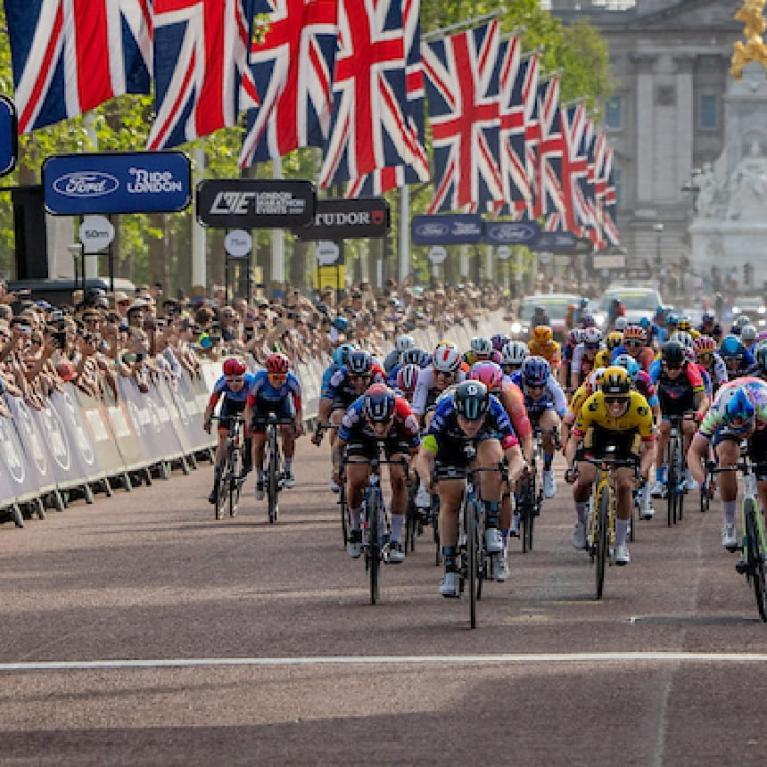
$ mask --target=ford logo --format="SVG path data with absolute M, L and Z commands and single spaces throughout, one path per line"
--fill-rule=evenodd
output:
M 444 236 L 450 233 L 450 228 L 448 224 L 433 222 L 417 225 L 415 230 L 417 235 L 424 237 L 433 237 Z
M 56 192 L 65 196 L 79 198 L 99 197 L 113 193 L 119 188 L 119 180 L 112 175 L 95 171 L 78 171 L 61 176 L 53 183 L 53 187 Z
M 536 236 L 537 232 L 536 228 L 530 225 L 522 223 L 509 223 L 507 224 L 491 224 L 487 225 L 487 233 L 488 239 L 498 242 L 525 242 L 531 240 Z

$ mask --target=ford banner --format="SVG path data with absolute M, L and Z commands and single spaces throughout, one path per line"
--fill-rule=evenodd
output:
M 535 252 L 546 252 L 564 254 L 573 254 L 590 253 L 592 249 L 591 241 L 587 239 L 580 239 L 570 232 L 541 232 L 530 248 Z
M 15 107 L 12 101 L 4 96 L 0 96 L 0 176 L 6 175 L 15 169 L 18 149 L 17 136 L 17 120 Z
M 484 228 L 484 223 L 480 215 L 474 214 L 450 214 L 446 215 L 424 215 L 414 216 L 411 224 L 413 244 L 426 246 L 437 245 L 470 244 L 479 243 L 482 239 Z
M 515 222 L 509 221 L 486 221 L 484 225 L 484 241 L 491 245 L 528 245 L 536 239 L 541 231 L 538 222 L 524 221 Z
M 313 220 L 316 203 L 316 192 L 311 182 L 303 180 L 228 179 L 224 180 L 203 180 L 196 187 L 196 216 L 202 224 L 209 227 L 247 230 L 261 228 L 269 229 L 303 227 Z
M 59 155 L 46 158 L 42 168 L 45 208 L 52 215 L 117 214 L 179 212 L 187 208 L 191 201 L 191 168 L 189 159 L 182 151 L 154 152 L 86 154 Z

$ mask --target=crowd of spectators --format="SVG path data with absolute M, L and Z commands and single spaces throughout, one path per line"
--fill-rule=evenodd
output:
M 152 380 L 162 375 L 171 383 L 184 371 L 197 377 L 203 359 L 216 360 L 227 354 L 242 354 L 260 364 L 272 350 L 284 351 L 295 363 L 322 357 L 343 341 L 351 340 L 379 355 L 389 351 L 397 334 L 435 326 L 439 332 L 464 319 L 475 320 L 485 312 L 499 308 L 505 299 L 496 285 L 477 287 L 470 283 L 445 287 L 399 289 L 393 284 L 378 292 L 365 283 L 352 287 L 337 300 L 336 291 L 327 290 L 310 298 L 293 289 L 276 298 L 234 299 L 227 302 L 222 289 L 214 289 L 209 296 L 172 298 L 164 296 L 160 285 L 137 287 L 134 296 L 119 291 L 111 295 L 97 289 L 74 293 L 71 305 L 54 306 L 43 300 L 8 293 L 0 281 L 0 391 L 23 397 L 31 407 L 40 408 L 49 394 L 69 381 L 93 397 L 118 396 L 118 378 L 132 378 L 140 390 L 147 391 Z M 0 397 L 0 415 L 9 415 Z

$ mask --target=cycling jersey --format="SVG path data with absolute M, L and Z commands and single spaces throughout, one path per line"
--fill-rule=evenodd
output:
M 525 404 L 524 394 L 518 386 L 504 377 L 500 392 L 496 395 L 505 409 L 510 419 L 514 432 L 520 440 L 526 438 L 532 434 L 532 427 Z
M 698 433 L 707 439 L 711 439 L 715 434 L 734 437 L 742 439 L 748 437 L 753 432 L 750 423 L 736 429 L 729 423 L 726 414 L 726 405 L 723 401 L 725 393 L 733 388 L 739 387 L 743 389 L 752 403 L 756 413 L 756 428 L 761 430 L 767 427 L 767 382 L 751 377 L 741 377 L 722 386 L 702 422 Z
M 413 396 L 413 412 L 418 416 L 423 416 L 431 406 L 435 404 L 438 397 L 442 394 L 444 390 L 438 390 L 435 385 L 436 374 L 433 367 L 429 366 L 420 371 Z M 465 379 L 465 373 L 459 370 L 456 374 L 454 381 L 458 384 Z
M 680 415 L 695 408 L 695 396 L 705 391 L 703 381 L 697 366 L 686 362 L 678 378 L 671 378 L 664 369 L 661 360 L 656 360 L 651 367 L 650 376 L 657 389 L 663 416 Z
M 716 390 L 729 380 L 726 364 L 718 352 L 713 352 L 711 366 L 707 368 L 701 365 L 698 365 L 708 372 L 711 378 L 713 388 Z
M 320 391 L 320 398 L 327 399 L 332 399 L 332 395 L 330 393 L 330 382 L 333 376 L 337 371 L 341 370 L 343 366 L 333 363 L 326 368 L 322 375 Z
M 595 356 L 594 361 L 594 368 L 605 368 L 610 366 L 611 352 L 609 349 L 605 348 L 599 350 Z
M 586 349 L 585 344 L 581 343 L 574 348 L 571 370 L 571 374 L 577 375 L 577 385 L 582 384 L 584 380 L 592 371 L 596 367 L 594 358 L 589 359 L 585 355 Z
M 361 395 L 356 389 L 351 375 L 346 367 L 342 367 L 331 376 L 328 387 L 328 394 L 327 399 L 332 399 L 334 409 L 340 408 L 347 409 L 356 398 Z M 386 383 L 386 375 L 383 369 L 377 363 L 373 363 L 370 373 L 370 383 Z
M 654 440 L 653 420 L 651 410 L 648 402 L 638 391 L 630 391 L 628 406 L 624 414 L 616 418 L 610 415 L 606 405 L 603 392 L 599 391 L 591 395 L 583 405 L 577 417 L 573 433 L 576 437 L 583 437 L 589 429 L 593 429 L 595 438 L 605 438 L 609 443 L 611 434 L 630 435 L 638 434 L 644 442 L 650 442 Z
M 377 437 L 364 414 L 365 400 L 364 395 L 357 398 L 347 410 L 343 417 L 338 433 L 338 438 L 349 446 L 348 453 L 372 457 L 375 453 L 376 444 L 379 440 L 383 442 L 387 456 L 417 449 L 420 443 L 420 433 L 418 421 L 406 399 L 396 395 L 393 422 L 385 438 Z
M 559 343 L 555 341 L 551 341 L 546 343 L 539 343 L 534 339 L 529 341 L 528 348 L 531 355 L 543 357 L 554 367 L 559 367 L 561 363 L 561 348 Z
M 523 392 L 526 409 L 531 417 L 536 417 L 546 410 L 555 410 L 560 417 L 564 416 L 567 409 L 567 400 L 563 390 L 554 376 L 550 373 L 546 385 L 538 398 L 532 398 L 525 389 L 521 371 L 515 371 L 510 377 L 510 381 L 516 385 Z

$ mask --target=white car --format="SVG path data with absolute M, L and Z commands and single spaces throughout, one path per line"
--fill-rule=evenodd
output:
M 652 319 L 658 306 L 663 304 L 659 291 L 653 287 L 627 286 L 614 286 L 607 289 L 600 299 L 589 308 L 594 316 L 598 325 L 603 328 L 606 324 L 611 302 L 617 297 L 625 307 L 625 315 L 629 323 L 638 323 L 640 319 L 644 317 Z

